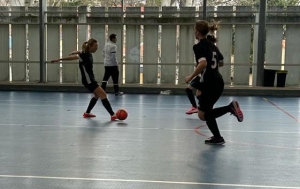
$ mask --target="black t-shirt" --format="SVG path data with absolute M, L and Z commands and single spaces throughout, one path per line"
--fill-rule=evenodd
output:
M 205 38 L 206 39 L 201 39 L 198 43 L 193 46 L 193 50 L 195 55 L 196 65 L 198 65 L 201 60 L 205 60 L 207 61 L 207 65 L 206 67 L 201 74 L 201 81 L 207 83 L 212 82 L 217 79 L 222 78 L 222 77 L 218 70 L 219 67 L 218 64 L 219 61 L 223 60 L 223 56 L 219 50 L 217 46 L 216 46 Z
M 79 67 L 81 71 L 82 79 L 82 83 L 85 84 L 89 84 L 93 82 L 96 82 L 93 70 L 93 57 L 91 53 L 82 51 L 83 52 L 78 55 L 79 57 Z

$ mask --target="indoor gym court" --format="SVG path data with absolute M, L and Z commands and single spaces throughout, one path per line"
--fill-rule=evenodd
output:
M 111 122 L 109 114 L 105 110 L 99 101 L 92 112 L 96 114 L 97 118 L 83 119 L 82 115 L 88 105 L 91 95 L 86 93 L 11 92 L 0 92 L 1 115 L 0 134 L 0 146 L 1 150 L 0 161 L 0 189 L 41 189 L 45 188 L 60 189 L 90 189 L 109 188 L 152 189 L 187 189 L 272 188 L 300 188 L 300 137 L 300 98 L 249 97 L 243 96 L 236 97 L 224 96 L 217 102 L 217 106 L 227 105 L 234 99 L 238 100 L 244 113 L 244 122 L 239 123 L 234 116 L 229 114 L 217 119 L 221 133 L 227 143 L 221 146 L 204 145 L 204 140 L 211 135 L 204 122 L 199 120 L 196 114 L 190 115 L 184 113 L 190 106 L 187 96 L 165 95 L 133 95 L 127 94 L 121 97 L 115 97 L 109 93 L 109 99 L 115 112 L 118 108 L 126 108 L 129 114 L 128 118 L 124 121 Z

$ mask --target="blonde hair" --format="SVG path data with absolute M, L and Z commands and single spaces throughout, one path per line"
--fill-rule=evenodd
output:
M 94 43 L 97 43 L 97 40 L 93 38 L 90 39 L 82 44 L 82 51 L 87 52 L 85 51 L 89 51 L 89 47 L 94 45 Z

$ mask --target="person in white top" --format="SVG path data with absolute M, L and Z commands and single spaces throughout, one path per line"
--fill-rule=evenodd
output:
M 104 90 L 106 90 L 106 86 L 109 78 L 112 77 L 115 95 L 115 96 L 119 96 L 123 95 L 123 92 L 120 92 L 118 83 L 119 77 L 119 71 L 117 57 L 116 58 L 117 48 L 116 43 L 117 39 L 117 35 L 116 34 L 112 34 L 108 37 L 110 41 L 106 43 L 103 49 L 103 54 L 105 71 L 101 87 Z

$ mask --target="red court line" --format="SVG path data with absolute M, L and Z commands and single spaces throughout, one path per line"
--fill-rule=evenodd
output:
M 199 135 L 207 137 L 210 137 L 200 132 L 200 128 L 207 126 L 205 125 L 201 125 L 203 126 L 199 126 L 195 128 L 194 127 L 194 132 L 198 134 Z
M 277 105 L 271 101 L 265 98 L 263 98 L 263 99 L 271 104 L 275 107 L 280 110 L 293 119 L 297 122 L 300 123 L 300 120 L 289 113 L 283 109 L 281 108 Z

